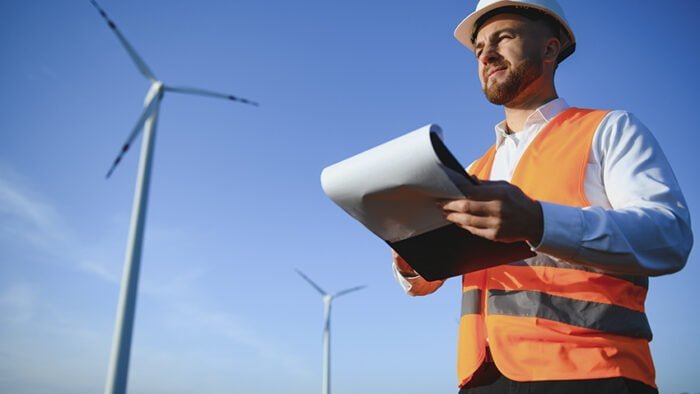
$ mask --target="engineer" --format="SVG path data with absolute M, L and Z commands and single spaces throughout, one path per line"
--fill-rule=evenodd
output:
M 575 51 L 576 39 L 560 5 L 554 0 L 479 1 L 475 10 L 456 28 L 455 37 L 476 55 L 480 82 L 488 101 L 504 107 L 505 119 L 496 125 L 496 143 L 467 170 L 482 181 L 465 198 L 441 202 L 446 219 L 474 234 L 500 242 L 528 241 L 536 257 L 462 275 L 462 308 L 458 344 L 458 383 L 461 393 L 657 393 L 654 367 L 649 347 L 652 334 L 644 309 L 649 277 L 673 273 L 684 267 L 693 242 L 687 205 L 666 157 L 648 129 L 631 112 L 573 108 L 557 94 L 553 77 L 558 65 Z M 444 282 L 423 280 L 401 257 L 393 253 L 394 273 L 409 295 L 427 295 L 437 290 Z

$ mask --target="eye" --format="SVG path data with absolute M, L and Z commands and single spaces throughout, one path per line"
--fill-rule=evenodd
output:
M 505 33 L 498 36 L 498 40 L 501 41 L 510 39 L 514 38 L 512 34 L 506 33 Z

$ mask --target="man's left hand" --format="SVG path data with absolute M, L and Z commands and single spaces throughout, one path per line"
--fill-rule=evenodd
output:
M 445 200 L 439 203 L 439 207 L 443 209 L 445 218 L 475 235 L 495 241 L 504 242 L 529 241 L 533 246 L 540 243 L 543 231 L 543 216 L 541 206 L 539 202 L 530 198 L 516 186 L 504 181 L 480 181 L 479 185 L 469 188 L 465 199 Z

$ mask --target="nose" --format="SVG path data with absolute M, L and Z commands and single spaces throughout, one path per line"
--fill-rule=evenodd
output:
M 494 62 L 500 58 L 500 54 L 496 50 L 496 48 L 492 45 L 487 45 L 482 48 L 481 52 L 478 57 L 478 61 L 484 65 L 486 65 Z

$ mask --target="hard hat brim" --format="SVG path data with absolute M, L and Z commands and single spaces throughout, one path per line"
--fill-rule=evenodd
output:
M 475 25 L 479 18 L 489 12 L 498 8 L 509 6 L 525 7 L 535 9 L 543 12 L 552 17 L 561 24 L 568 36 L 570 41 L 566 47 L 562 48 L 562 52 L 568 52 L 565 57 L 572 53 L 575 47 L 575 37 L 573 32 L 566 20 L 544 7 L 540 7 L 534 4 L 528 3 L 521 1 L 498 1 L 498 2 L 488 5 L 471 13 L 458 25 L 454 32 L 454 37 L 461 43 L 473 52 L 475 50 L 474 45 L 471 40 Z

